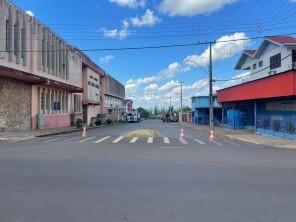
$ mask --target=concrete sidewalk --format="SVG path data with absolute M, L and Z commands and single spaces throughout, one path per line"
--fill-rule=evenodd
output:
M 287 139 L 274 137 L 272 136 L 268 136 L 258 135 L 253 132 L 255 131 L 245 130 L 226 130 L 221 127 L 214 126 L 214 137 L 216 138 L 228 140 L 233 141 L 237 141 L 254 144 L 264 146 L 283 148 L 292 149 L 296 149 L 296 141 L 291 140 Z M 188 123 L 182 123 L 183 125 L 193 129 L 205 132 L 210 134 L 209 126 L 207 125 L 200 125 Z

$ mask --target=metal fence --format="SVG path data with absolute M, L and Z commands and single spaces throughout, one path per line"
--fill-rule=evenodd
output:
M 271 115 L 257 115 L 256 122 L 256 130 L 261 129 L 267 131 L 269 131 L 283 133 L 295 135 L 296 133 L 296 116 L 291 116 Z

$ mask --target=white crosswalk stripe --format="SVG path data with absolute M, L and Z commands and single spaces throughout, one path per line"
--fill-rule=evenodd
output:
M 224 142 L 237 146 L 239 146 L 241 145 L 228 141 L 225 140 Z
M 148 137 L 147 143 L 153 143 L 153 137 Z
M 170 142 L 168 137 L 164 137 L 163 140 L 164 138 L 164 143 L 167 144 L 171 143 Z
M 78 143 L 82 143 L 90 140 L 96 138 L 94 137 L 91 137 L 78 141 Z
M 67 140 L 61 141 L 62 142 L 67 142 L 75 139 L 82 138 L 80 137 L 72 137 L 74 138 L 65 139 Z
M 111 137 L 109 136 L 107 136 L 94 142 L 95 143 L 99 143 Z
M 186 141 L 183 139 L 179 138 L 180 142 L 183 144 L 188 144 L 187 141 Z
M 43 143 L 47 143 L 55 141 L 60 139 L 62 138 L 53 138 L 55 139 L 51 139 L 49 140 L 43 141 Z
M 218 145 L 224 145 L 214 140 L 209 140 L 209 141 L 214 143 Z
M 138 139 L 138 137 L 133 137 L 133 139 L 128 143 L 135 143 Z
M 113 143 L 117 143 L 124 138 L 122 137 L 124 136 L 121 136 L 119 137 L 113 141 L 111 142 Z
M 195 141 L 202 145 L 205 145 L 205 143 L 197 139 L 194 139 Z
M 24 142 L 26 143 L 38 141 L 43 140 L 45 140 L 53 137 L 45 137 L 41 138 L 31 139 L 27 141 Z

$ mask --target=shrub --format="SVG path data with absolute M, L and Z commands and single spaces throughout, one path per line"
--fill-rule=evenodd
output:
M 83 122 L 82 119 L 76 119 L 76 127 L 79 128 L 83 126 Z
M 99 119 L 97 119 L 95 123 L 96 125 L 97 126 L 98 126 L 102 125 L 102 121 Z
M 106 122 L 107 124 L 111 124 L 112 122 L 112 120 L 111 119 L 107 119 Z
M 286 131 L 291 134 L 295 132 L 295 128 L 294 123 L 290 122 L 287 122 L 286 125 Z
M 278 120 L 274 120 L 273 127 L 276 132 L 278 132 L 280 130 L 281 126 L 280 125 L 280 121 Z

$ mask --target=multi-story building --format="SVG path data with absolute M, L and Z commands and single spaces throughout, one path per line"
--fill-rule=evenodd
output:
M 101 103 L 105 105 L 101 107 L 101 113 L 106 114 L 106 117 L 111 119 L 114 121 L 118 121 L 122 119 L 123 112 L 124 114 L 125 112 L 125 106 L 123 105 L 123 101 L 125 97 L 125 87 L 120 82 L 115 79 L 110 75 L 106 73 L 105 77 L 102 81 L 101 94 L 105 96 L 102 97 Z
M 70 45 L 52 30 L 38 20 L 34 17 L 30 16 L 8 0 L 0 0 L 0 130 L 16 130 L 50 128 L 70 126 L 75 124 L 75 119 L 80 118 L 84 120 L 84 123 L 89 124 L 91 117 L 95 117 L 98 113 L 107 115 L 114 120 L 120 120 L 122 114 L 125 110 L 123 106 L 123 99 L 125 95 L 125 87 L 110 75 L 106 75 L 105 71 L 93 62 L 90 58 L 77 48 Z
M 58 35 L 35 18 L 30 16 L 23 11 L 8 0 L 0 0 L 0 105 L 0 127 L 2 130 L 23 129 L 33 129 L 47 127 L 56 127 L 69 126 L 71 123 L 71 112 L 82 116 L 81 98 L 82 96 L 82 61 L 81 54 Z
M 296 60 L 296 39 L 292 37 L 284 36 L 265 37 L 258 50 L 245 51 L 236 65 L 236 69 L 251 70 L 247 80 L 244 80 L 242 84 L 234 86 L 217 91 L 218 102 L 222 103 L 223 107 L 223 126 L 232 129 L 242 128 L 255 130 L 256 133 L 272 135 L 292 139 L 296 139 L 296 68 L 295 64 Z
M 90 125 L 90 121 L 92 117 L 96 117 L 98 115 L 96 114 L 101 114 L 101 107 L 103 107 L 102 101 L 103 97 L 101 93 L 101 89 L 103 82 L 104 77 L 105 79 L 105 71 L 97 65 L 92 61 L 91 62 L 90 58 L 83 53 L 82 59 L 83 81 L 83 88 L 84 90 L 82 99 L 83 115 L 83 122 Z
M 130 99 L 125 99 L 123 102 L 123 106 L 125 107 L 125 111 L 126 113 L 131 112 L 132 112 L 133 106 L 133 101 Z

